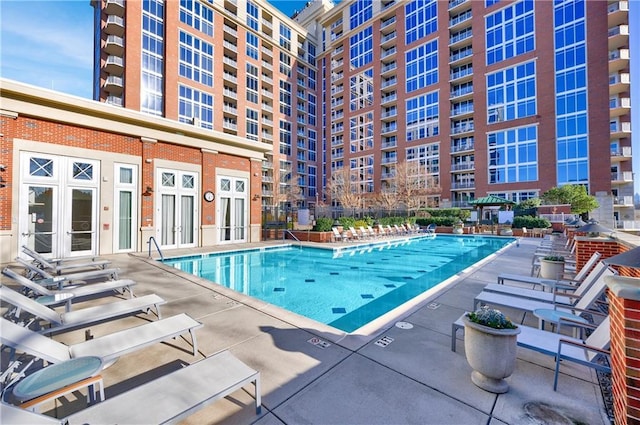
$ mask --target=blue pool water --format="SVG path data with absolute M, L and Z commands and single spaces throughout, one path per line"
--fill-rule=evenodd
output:
M 442 282 L 514 241 L 512 238 L 437 235 L 436 237 L 424 237 L 337 250 L 322 249 L 292 246 L 207 254 L 167 259 L 163 262 L 176 268 L 347 332 L 352 332 Z

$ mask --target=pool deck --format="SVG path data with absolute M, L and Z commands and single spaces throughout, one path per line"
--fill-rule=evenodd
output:
M 480 389 L 470 381 L 471 369 L 464 356 L 464 342 L 460 332 L 456 352 L 451 351 L 451 323 L 473 307 L 473 298 L 488 283 L 494 283 L 500 272 L 529 274 L 533 252 L 541 239 L 523 238 L 482 263 L 460 274 L 443 288 L 363 330 L 350 335 L 220 287 L 215 287 L 194 276 L 187 276 L 138 254 L 105 256 L 121 269 L 120 276 L 136 280 L 135 295 L 156 293 L 169 302 L 160 309 L 164 318 L 184 311 L 205 325 L 197 331 L 199 354 L 192 357 L 190 339 L 178 339 L 123 356 L 103 373 L 107 398 L 220 351 L 227 349 L 262 375 L 262 414 L 256 415 L 252 395 L 253 389 L 248 387 L 202 409 L 182 422 L 189 424 L 236 424 L 285 425 L 302 424 L 496 424 L 572 423 L 609 424 L 596 374 L 592 369 L 572 364 L 562 364 L 558 391 L 552 391 L 554 359 L 519 347 L 516 370 L 508 380 L 511 390 L 499 396 Z M 141 314 L 89 327 L 94 337 L 156 319 L 154 315 Z M 164 254 L 170 256 L 282 244 L 282 241 L 172 251 Z M 72 399 L 49 406 L 49 413 L 61 417 L 84 406 L 84 398 Z M 86 329 L 56 335 L 55 339 L 68 343 L 84 341 Z M 514 321 L 537 327 L 536 317 L 504 309 Z M 87 305 L 114 301 L 113 296 L 86 301 Z M 395 326 L 399 321 L 413 326 Z M 9 279 L 2 277 L 2 283 L 10 285 Z

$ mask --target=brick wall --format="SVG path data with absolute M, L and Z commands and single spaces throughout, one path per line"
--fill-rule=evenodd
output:
M 580 270 L 589 259 L 595 251 L 602 254 L 601 260 L 614 256 L 622 252 L 623 247 L 615 239 L 601 238 L 594 238 L 583 236 L 575 236 L 576 240 L 576 264 L 577 270 Z
M 614 286 L 609 292 L 610 309 L 609 313 L 611 321 L 611 358 L 613 389 L 615 423 L 624 424 L 640 423 L 640 297 L 633 297 L 639 299 L 630 299 L 629 292 L 634 292 L 633 287 L 628 291 Z M 634 291 L 640 296 L 640 281 Z

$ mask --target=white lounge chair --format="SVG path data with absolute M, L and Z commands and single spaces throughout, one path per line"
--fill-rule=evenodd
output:
M 610 335 L 610 319 L 607 315 L 604 320 L 595 328 L 589 337 L 584 340 L 563 335 L 559 333 L 546 331 L 523 325 L 518 325 L 521 331 L 517 338 L 517 345 L 523 348 L 530 349 L 556 358 L 553 389 L 556 390 L 559 376 L 560 361 L 566 360 L 599 370 L 610 372 L 610 368 L 595 361 L 598 354 L 609 355 Z M 452 352 L 456 350 L 457 330 L 464 329 L 463 314 L 452 326 L 452 337 L 451 346 Z M 572 326 L 582 326 L 593 328 L 592 326 L 567 322 Z
M 84 283 L 88 280 L 92 281 L 100 279 L 118 280 L 119 268 L 108 268 L 61 274 L 53 274 L 46 270 L 38 267 L 34 264 L 26 261 L 18 257 L 14 260 L 26 269 L 26 278 L 36 281 L 45 286 L 57 286 L 61 289 L 64 285 L 68 285 L 74 283 Z
M 525 311 L 525 313 L 540 309 L 554 309 L 569 314 L 575 315 L 590 310 L 592 306 L 596 303 L 598 299 L 603 293 L 606 287 L 605 278 L 600 278 L 580 297 L 574 299 L 570 305 L 519 297 L 512 295 L 486 291 L 480 292 L 474 299 L 474 311 L 480 306 L 485 304 L 512 308 Z M 615 273 L 612 269 L 608 268 L 603 272 L 603 277 Z M 572 297 L 566 293 L 565 297 Z
M 540 301 L 565 305 L 573 305 L 575 300 L 583 296 L 593 284 L 609 275 L 615 274 L 607 265 L 601 262 L 594 269 L 584 281 L 577 286 L 567 287 L 560 285 L 556 288 L 553 284 L 549 285 L 551 289 L 550 292 L 539 290 L 499 284 L 489 284 L 484 287 L 483 291 L 497 293 Z M 573 292 L 565 292 L 570 289 Z M 555 283 L 555 281 L 550 282 Z
M 333 234 L 334 242 L 343 241 L 347 242 L 347 238 L 341 234 L 337 228 L 335 227 L 332 228 Z
M 140 297 L 113 302 L 85 308 L 69 312 L 59 313 L 54 310 L 5 286 L 0 285 L 0 299 L 22 310 L 29 312 L 37 318 L 49 323 L 50 327 L 43 328 L 40 332 L 46 334 L 89 325 L 100 321 L 111 320 L 127 315 L 139 312 L 148 312 L 154 308 L 157 316 L 161 318 L 159 306 L 166 303 L 164 299 L 154 294 L 147 295 Z M 40 321 L 36 321 L 40 327 Z
M 569 288 L 583 282 L 595 267 L 602 255 L 598 252 L 595 252 L 589 259 L 582 268 L 579 273 L 575 275 L 572 279 L 561 279 L 557 280 L 541 278 L 533 276 L 507 273 L 500 273 L 497 278 L 498 284 L 503 284 L 507 281 L 511 281 L 529 284 L 538 285 L 545 287 L 556 287 L 565 286 Z
M 94 423 L 151 423 L 156 424 L 175 423 L 211 403 L 230 395 L 247 384 L 254 383 L 255 405 L 257 415 L 261 413 L 261 373 L 251 368 L 228 351 L 222 351 L 202 360 L 177 370 L 86 408 L 63 419 L 58 419 L 32 412 L 4 403 L 0 404 L 0 417 L 7 423 L 22 425 L 43 424 L 66 424 L 70 425 Z
M 102 260 L 98 258 L 80 259 L 47 259 L 39 253 L 23 245 L 22 250 L 26 255 L 30 256 L 39 267 L 46 269 L 56 274 L 60 274 L 63 272 L 77 271 L 81 269 L 94 268 L 105 268 L 112 263 L 107 260 Z
M 353 226 L 350 226 L 349 229 L 350 235 L 351 233 L 351 238 L 355 240 L 361 240 L 361 235 L 357 233 L 357 232 Z
M 0 317 L 0 326 L 2 330 L 0 334 L 0 342 L 14 350 L 18 350 L 29 354 L 51 363 L 56 363 L 83 356 L 95 356 L 101 358 L 103 365 L 108 366 L 124 355 L 144 348 L 150 345 L 168 340 L 190 332 L 192 339 L 193 355 L 197 355 L 197 344 L 195 330 L 204 325 L 186 314 L 181 314 L 95 338 L 77 344 L 67 345 Z
M 6 268 L 2 270 L 2 274 L 12 279 L 17 283 L 34 293 L 35 295 L 43 297 L 37 300 L 44 305 L 55 305 L 65 303 L 67 311 L 71 311 L 73 301 L 81 297 L 92 295 L 111 293 L 115 291 L 124 293 L 124 289 L 130 293 L 130 297 L 133 298 L 133 286 L 137 283 L 129 279 L 115 280 L 68 287 L 68 289 L 58 290 L 51 290 L 17 273 L 13 269 Z
M 430 235 L 435 234 L 436 227 L 437 227 L 436 225 L 432 223 L 427 226 L 425 230 L 425 233 L 430 234 Z

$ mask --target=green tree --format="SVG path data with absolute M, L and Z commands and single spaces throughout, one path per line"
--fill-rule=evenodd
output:
M 571 204 L 571 213 L 578 214 L 587 213 L 599 207 L 599 205 L 595 197 L 587 193 L 585 186 L 579 185 L 565 185 L 560 187 L 555 187 L 542 194 L 541 199 L 543 204 L 549 205 L 560 204 Z

